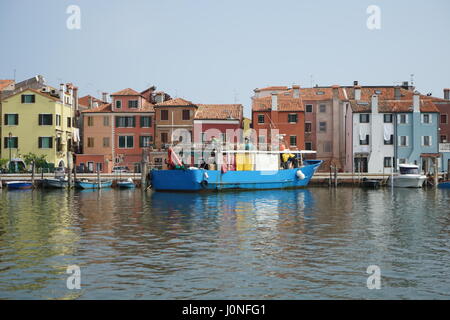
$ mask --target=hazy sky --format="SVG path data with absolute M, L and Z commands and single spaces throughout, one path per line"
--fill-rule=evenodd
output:
M 51 85 L 57 86 L 61 81 L 75 83 L 83 94 L 90 94 L 100 97 L 102 91 L 113 92 L 128 87 L 141 91 L 151 85 L 156 85 L 158 90 L 199 103 L 243 103 L 248 113 L 253 88 L 271 85 L 287 85 L 298 84 L 302 86 L 339 84 L 348 86 L 356 79 L 363 85 L 391 85 L 410 78 L 413 73 L 418 91 L 441 97 L 443 88 L 450 87 L 450 0 L 406 1 L 345 0 L 339 1 L 303 1 L 297 0 L 273 1 L 160 0 L 137 1 L 99 0 L 0 0 L 0 78 L 12 79 L 15 71 L 17 81 L 42 73 Z M 377 5 L 381 10 L 381 30 L 369 30 L 365 24 L 369 15 L 365 12 L 369 5 Z M 69 5 L 78 5 L 81 10 L 81 30 L 69 30 L 65 24 L 70 15 L 65 12 Z

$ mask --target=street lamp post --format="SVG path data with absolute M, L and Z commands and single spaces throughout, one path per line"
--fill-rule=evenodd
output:
M 9 166 L 8 170 L 11 174 L 11 144 L 12 134 L 13 133 L 9 132 L 8 137 L 9 137 L 8 141 L 9 155 Z

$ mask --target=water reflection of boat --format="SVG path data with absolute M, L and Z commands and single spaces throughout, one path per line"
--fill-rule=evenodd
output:
M 399 170 L 400 170 L 399 174 L 390 178 L 388 182 L 390 186 L 398 187 L 411 188 L 421 188 L 423 184 L 426 179 L 426 176 L 419 173 L 419 168 L 417 165 L 409 164 L 399 164 Z
M 228 170 L 228 165 L 223 163 L 219 170 L 209 170 L 195 167 L 191 167 L 186 169 L 164 170 L 152 170 L 152 186 L 154 190 L 161 191 L 194 191 L 211 190 L 240 189 L 250 190 L 255 189 L 272 189 L 295 188 L 307 186 L 310 180 L 322 162 L 321 160 L 308 160 L 302 161 L 301 157 L 303 153 L 313 153 L 309 151 L 288 151 L 292 156 L 301 158 L 296 158 L 301 164 L 297 167 L 286 169 L 279 169 L 282 165 L 280 155 L 286 155 L 281 151 L 224 151 L 225 156 L 235 158 L 232 162 L 236 163 L 235 170 Z M 239 170 L 239 161 L 244 163 Z M 182 166 L 181 163 L 177 166 Z

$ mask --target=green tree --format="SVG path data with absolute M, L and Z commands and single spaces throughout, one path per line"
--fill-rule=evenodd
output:
M 7 164 L 9 161 L 8 159 L 4 159 L 0 158 L 0 169 L 1 169 L 5 168 Z
M 46 167 L 47 163 L 46 159 L 46 155 L 37 155 L 33 153 L 30 152 L 30 153 L 23 155 L 22 157 L 27 166 L 28 166 L 34 162 L 36 168 L 41 168 Z

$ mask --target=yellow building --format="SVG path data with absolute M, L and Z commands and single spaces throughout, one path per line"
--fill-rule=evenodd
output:
M 251 128 L 251 119 L 244 117 L 242 123 L 243 121 L 243 131 L 244 137 L 249 137 L 251 132 L 250 130 Z
M 67 151 L 71 151 L 73 140 L 78 141 L 78 129 L 74 128 L 74 108 L 73 85 L 61 85 L 60 91 L 50 87 L 45 87 L 39 90 L 27 89 L 2 98 L 1 105 L 1 158 L 8 159 L 16 159 L 30 152 L 39 155 L 46 155 L 47 162 L 52 164 L 56 167 L 68 167 Z

